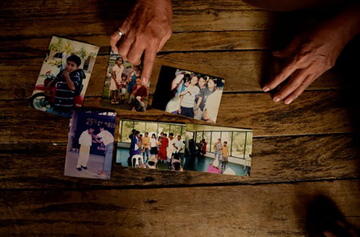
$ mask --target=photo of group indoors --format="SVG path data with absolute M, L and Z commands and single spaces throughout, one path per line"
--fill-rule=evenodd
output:
M 121 120 L 119 130 L 119 139 L 117 145 L 117 155 L 116 162 L 126 167 L 168 170 L 183 171 L 183 169 L 181 165 L 185 150 L 185 140 L 184 140 L 186 132 L 185 130 L 186 126 L 182 124 L 159 122 L 147 121 Z
M 116 108 L 141 112 L 144 112 L 146 109 L 148 101 L 148 90 L 147 85 L 143 85 L 141 78 L 142 65 L 134 65 L 129 62 L 125 61 L 119 54 L 114 54 L 112 50 L 110 53 L 108 66 L 105 81 L 102 100 L 102 105 L 104 106 Z
M 190 71 L 164 66 L 162 66 L 156 89 L 152 103 L 153 108 L 176 114 L 177 114 L 200 120 L 206 121 L 210 123 L 215 123 L 217 118 L 219 108 L 225 81 L 224 79 Z
M 186 127 L 186 150 L 182 165 L 185 170 L 193 170 L 219 174 L 224 174 L 242 176 L 250 176 L 253 132 L 249 129 L 243 129 L 227 127 L 188 124 Z
M 117 145 L 117 150 L 116 163 L 129 167 L 155 169 L 181 171 L 187 170 L 243 176 L 250 176 L 252 144 L 252 130 L 204 125 L 167 123 L 163 122 L 128 120 L 121 120 L 119 130 L 119 139 Z
M 71 115 L 67 149 L 64 175 L 67 176 L 98 179 L 110 179 L 113 153 L 114 137 L 116 113 L 112 111 L 103 111 L 88 109 L 81 109 L 77 110 L 74 110 Z
M 53 36 L 49 45 L 45 60 L 44 60 L 32 95 L 29 102 L 30 106 L 38 110 L 47 112 L 67 117 L 69 117 L 72 109 L 81 107 L 99 49 L 99 47 L 89 44 L 54 36 Z

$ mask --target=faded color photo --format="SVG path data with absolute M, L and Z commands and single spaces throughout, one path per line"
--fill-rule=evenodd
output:
M 97 46 L 68 39 L 55 36 L 53 36 L 49 45 L 49 47 L 38 78 L 31 99 L 30 97 L 29 105 L 35 109 L 63 116 L 69 117 L 72 109 L 81 107 L 83 102 L 86 91 L 99 49 L 99 47 Z
M 216 121 L 223 91 L 225 80 L 221 78 L 190 71 L 186 70 L 163 66 L 161 70 L 157 85 L 152 104 L 153 108 L 176 114 L 209 122 L 210 123 L 215 123 Z
M 250 176 L 252 145 L 252 130 L 248 129 L 202 125 L 160 122 L 154 121 L 120 120 L 119 135 L 117 146 L 116 164 L 117 163 L 127 167 L 180 171 L 189 170 L 220 174 L 225 174 L 241 176 Z
M 81 109 L 79 110 L 74 110 L 71 116 L 66 158 L 64 175 L 69 176 L 76 177 L 100 179 L 110 179 L 113 153 L 114 137 L 116 113 L 112 111 L 103 111 L 91 109 Z
M 142 112 L 146 111 L 148 103 L 148 85 L 143 84 L 141 80 L 141 75 L 142 65 L 134 65 L 126 61 L 119 55 L 115 54 L 111 50 L 109 57 L 109 61 L 107 71 L 105 78 L 102 101 L 101 103 L 103 106 L 127 110 Z

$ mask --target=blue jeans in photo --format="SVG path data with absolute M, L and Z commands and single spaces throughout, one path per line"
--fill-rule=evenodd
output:
M 146 157 L 146 161 L 144 162 L 147 162 L 150 156 L 149 153 L 149 148 L 145 148 L 143 152 L 143 158 L 145 159 Z
M 103 166 L 103 170 L 106 172 L 110 172 L 111 170 L 112 160 L 113 144 L 114 143 L 109 143 L 111 144 L 106 145 L 105 150 L 105 157 Z

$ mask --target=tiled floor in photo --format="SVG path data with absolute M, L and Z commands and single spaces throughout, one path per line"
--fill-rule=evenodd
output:
M 183 159 L 182 165 L 184 170 L 198 171 L 205 172 L 208 168 L 210 164 L 214 159 L 205 157 L 205 158 L 196 157 L 193 159 L 185 157 Z M 126 167 L 128 166 L 127 161 L 127 160 L 129 156 L 129 149 L 123 148 L 118 148 L 117 150 L 116 159 L 116 163 L 121 163 L 122 166 Z M 246 176 L 246 171 L 244 166 L 237 164 L 232 163 L 228 163 L 226 167 L 226 168 L 230 168 L 239 176 Z M 166 162 L 159 162 L 158 165 L 158 169 L 164 170 L 168 170 L 168 166 Z
M 82 169 L 82 171 L 78 171 L 76 167 L 79 155 L 78 152 L 70 152 L 70 150 L 67 154 L 65 166 L 65 170 L 64 175 L 69 176 L 86 178 L 105 179 L 110 179 L 110 174 L 105 175 L 101 175 L 97 174 L 103 169 L 104 156 L 100 156 L 91 154 L 90 155 L 88 163 L 87 168 L 86 170 Z

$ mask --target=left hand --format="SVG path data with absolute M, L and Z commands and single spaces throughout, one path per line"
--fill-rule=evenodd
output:
M 289 81 L 273 96 L 273 101 L 278 102 L 284 99 L 285 104 L 289 104 L 299 97 L 306 88 L 325 72 L 334 66 L 338 56 L 347 42 L 342 34 L 342 28 L 333 24 L 326 23 L 318 27 L 307 33 L 296 36 L 294 40 L 283 50 L 273 52 L 274 57 L 287 59 L 287 63 L 276 76 L 271 79 L 262 89 L 266 92 L 274 89 L 289 77 Z

